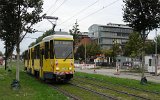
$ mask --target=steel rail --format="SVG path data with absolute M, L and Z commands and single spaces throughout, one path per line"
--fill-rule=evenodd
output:
M 81 86 L 73 83 L 68 83 L 70 84 L 77 87 L 85 90 L 96 94 L 107 98 L 110 100 L 118 100 L 116 97 L 110 96 L 106 94 L 101 93 L 96 91 L 95 90 L 84 87 Z
M 110 81 L 105 81 L 94 78 L 87 77 L 79 76 L 74 76 L 80 78 L 85 78 L 91 80 L 98 81 L 99 82 L 103 82 L 114 85 L 119 86 L 130 89 L 135 90 L 136 90 L 149 93 L 156 94 L 160 94 L 160 92 L 155 91 L 151 91 L 142 89 L 139 88 L 126 86 L 121 84 L 109 82 Z
M 105 89 L 117 92 L 117 93 L 126 94 L 126 95 L 134 97 L 138 99 L 150 100 L 152 99 L 147 98 L 137 95 L 126 92 L 114 89 L 108 87 L 95 84 L 84 81 L 81 80 L 81 81 L 74 80 L 77 81 L 79 83 L 93 85 L 91 86 L 102 88 L 100 89 Z
M 62 93 L 66 96 L 70 97 L 72 100 L 79 100 L 81 99 L 76 96 L 60 88 L 56 86 L 50 85 L 52 87 Z

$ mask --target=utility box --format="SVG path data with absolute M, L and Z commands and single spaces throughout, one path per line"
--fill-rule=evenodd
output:
M 156 64 L 156 56 L 154 55 L 147 55 L 149 56 L 145 56 L 145 67 L 147 67 L 148 72 L 151 73 L 155 74 L 155 71 L 157 71 L 157 74 L 160 74 L 160 55 L 157 55 L 157 70 L 155 69 L 156 67 L 155 68 Z

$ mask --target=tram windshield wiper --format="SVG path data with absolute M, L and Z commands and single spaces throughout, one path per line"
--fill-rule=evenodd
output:
M 65 61 L 70 55 L 71 53 L 72 55 L 72 50 L 66 57 L 63 61 Z

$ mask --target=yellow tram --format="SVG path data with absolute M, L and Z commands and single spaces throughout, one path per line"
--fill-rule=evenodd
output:
M 31 47 L 27 50 L 25 52 L 24 62 L 25 64 L 25 70 L 35 76 L 45 80 L 47 79 L 51 79 L 55 81 L 63 81 L 67 82 L 68 81 L 73 77 L 74 71 L 74 66 L 73 41 L 73 36 L 71 35 L 58 35 L 54 34 L 56 35 L 51 35 L 44 38 L 43 39 L 41 42 Z

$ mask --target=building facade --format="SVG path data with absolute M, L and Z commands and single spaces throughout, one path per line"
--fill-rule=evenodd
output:
M 133 32 L 133 29 L 130 27 L 126 25 L 120 24 L 114 24 L 110 23 L 106 25 L 102 25 L 94 24 L 91 26 L 90 26 L 88 30 L 89 30 L 88 36 L 98 43 L 102 49 L 111 49 L 113 45 L 115 42 L 121 44 L 119 45 L 123 47 L 128 40 L 129 38 L 129 34 Z

